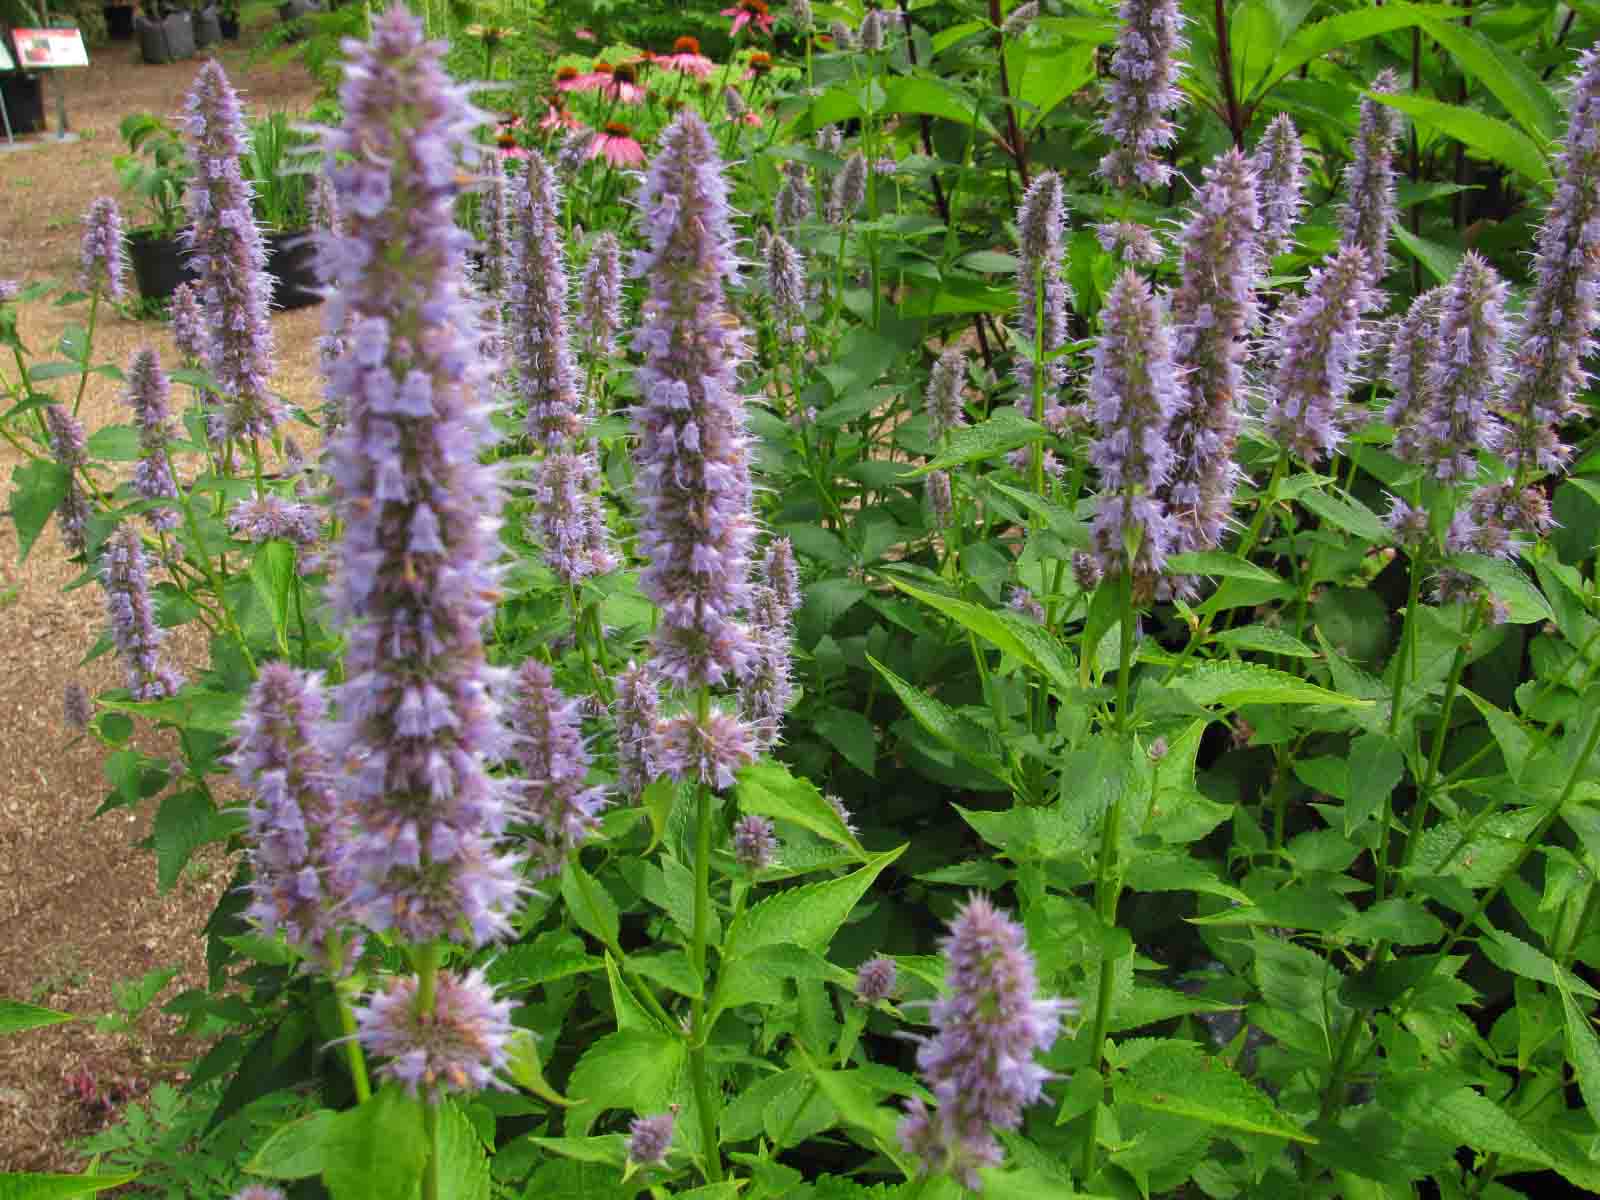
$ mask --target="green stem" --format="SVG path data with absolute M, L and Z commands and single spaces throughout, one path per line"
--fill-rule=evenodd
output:
M 419 980 L 416 1004 L 419 1018 L 425 1023 L 432 1017 L 436 1001 L 438 972 L 441 958 L 440 946 L 435 942 L 430 942 L 414 950 L 414 964 Z M 430 1099 L 424 1107 L 425 1137 L 428 1148 L 428 1156 L 424 1172 L 422 1194 L 423 1200 L 440 1200 L 439 1156 L 440 1152 L 438 1105 L 436 1100 Z
M 91 292 L 90 309 L 82 354 L 82 368 L 72 410 L 74 417 L 77 417 L 85 391 L 89 370 L 89 359 L 93 343 L 101 294 L 100 286 L 97 281 Z
M 1114 869 L 1119 846 L 1121 818 L 1121 794 L 1119 790 L 1105 817 L 1095 885 L 1095 899 L 1102 932 L 1115 927 L 1121 875 Z M 1129 691 L 1134 649 L 1133 628 L 1132 559 L 1124 562 L 1121 576 L 1122 622 L 1117 693 L 1116 729 L 1125 752 L 1131 753 Z M 1090 1041 L 1091 1055 L 1089 1061 L 1092 1070 L 1105 1073 L 1104 1052 L 1115 980 L 1115 960 L 1102 950 L 1096 1006 Z M 1086 1186 L 1096 1172 L 1099 1111 L 1106 1098 L 1104 1094 L 1089 1111 L 1082 1155 L 1082 1180 Z
M 331 933 L 326 940 L 329 975 L 332 980 L 346 1056 L 358 1104 L 366 1102 L 371 1097 L 371 1089 L 363 1052 L 357 1037 L 357 1028 L 347 990 L 348 981 L 342 975 L 343 957 L 345 948 L 341 934 Z
M 706 1060 L 706 1047 L 709 1031 L 705 1025 L 706 996 L 711 990 L 707 974 L 707 948 L 711 899 L 710 895 L 711 825 L 712 817 L 710 788 L 702 782 L 696 785 L 696 820 L 695 885 L 691 963 L 695 975 L 703 981 L 700 994 L 692 998 L 689 1061 L 692 1084 L 700 1119 L 705 1178 L 708 1183 L 722 1182 L 723 1172 L 717 1135 L 717 1115 Z M 710 688 L 702 685 L 697 700 L 698 721 L 703 728 L 710 716 Z

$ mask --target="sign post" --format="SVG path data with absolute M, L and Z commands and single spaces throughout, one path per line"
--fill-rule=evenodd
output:
M 88 58 L 81 31 L 75 28 L 54 28 L 50 29 L 14 29 L 12 33 L 20 68 L 26 70 L 52 70 L 69 67 L 88 67 Z M 57 138 L 65 139 L 67 135 L 64 83 L 59 77 L 55 85 L 58 128 Z
M 0 89 L 0 122 L 3 122 L 6 139 L 9 144 L 14 144 L 14 136 L 8 112 L 6 108 L 3 89 Z M 9 71 L 14 69 L 4 38 L 0 36 L 0 71 Z

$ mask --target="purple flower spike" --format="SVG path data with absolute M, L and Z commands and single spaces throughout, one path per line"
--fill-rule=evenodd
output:
M 949 527 L 954 514 L 954 505 L 949 474 L 943 471 L 932 471 L 927 475 L 925 493 L 930 513 L 936 525 L 941 528 Z
M 617 761 L 618 791 L 630 800 L 637 799 L 657 774 L 652 751 L 654 732 L 659 719 L 660 697 L 659 682 L 649 665 L 639 665 L 631 662 L 618 678 L 617 697 L 614 707 L 617 732 Z
M 928 1172 L 951 1172 L 967 1189 L 981 1190 L 978 1168 L 1000 1165 L 1004 1154 L 991 1129 L 1016 1129 L 1026 1107 L 1041 1100 L 1050 1073 L 1034 1061 L 1035 1054 L 1049 1049 L 1057 1036 L 1062 1015 L 1075 1010 L 1074 1003 L 1038 997 L 1034 963 L 1022 927 L 980 895 L 974 895 L 956 916 L 942 944 L 946 965 L 947 994 L 933 1004 L 930 1017 L 936 1034 L 922 1040 L 917 1053 L 918 1067 L 940 1106 L 931 1114 L 920 1099 L 909 1100 L 898 1133 L 903 1149 L 921 1158 Z
M 1270 386 L 1265 422 L 1268 432 L 1296 457 L 1313 466 L 1335 450 L 1342 437 L 1343 400 L 1353 383 L 1363 344 L 1362 314 L 1376 306 L 1378 298 L 1372 287 L 1368 254 L 1359 244 L 1347 243 L 1323 267 L 1313 270 L 1304 296 L 1281 309 L 1276 335 L 1278 364 Z
M 1141 590 L 1159 574 L 1172 542 L 1172 522 L 1159 495 L 1171 472 L 1174 455 L 1169 430 L 1180 393 L 1165 305 L 1131 267 L 1116 280 L 1107 296 L 1101 316 L 1103 331 L 1094 352 L 1089 392 L 1096 424 L 1096 435 L 1088 457 L 1100 471 L 1101 485 L 1092 531 L 1095 552 L 1105 575 L 1118 575 L 1128 566 L 1126 546 L 1131 540 L 1139 543 L 1132 569 Z
M 1387 376 L 1393 394 L 1385 412 L 1385 421 L 1395 428 L 1393 454 L 1405 461 L 1420 462 L 1422 414 L 1432 406 L 1430 386 L 1430 366 L 1437 349 L 1440 317 L 1445 303 L 1446 288 L 1437 287 L 1416 297 L 1405 314 L 1394 327 L 1387 355 Z
M 511 197 L 516 254 L 515 270 L 507 289 L 512 354 L 518 371 L 519 391 L 527 407 L 528 434 L 549 449 L 558 449 L 577 436 L 581 428 L 581 396 L 568 336 L 568 281 L 560 232 L 560 196 L 555 174 L 543 157 L 535 153 L 528 160 L 523 183 Z
M 144 499 L 154 501 L 175 500 L 177 495 L 167 443 L 176 433 L 169 414 L 170 385 L 155 350 L 147 348 L 136 352 L 127 372 L 127 402 L 133 410 L 140 440 L 141 455 L 134 470 L 132 483 L 135 492 Z M 168 504 L 147 511 L 146 516 L 154 529 L 171 530 L 179 525 L 178 512 Z
M 1507 434 L 1505 424 L 1490 406 L 1497 400 L 1505 368 L 1503 344 L 1505 329 L 1503 309 L 1507 285 L 1483 258 L 1469 250 L 1446 292 L 1440 313 L 1435 354 L 1428 368 L 1428 403 L 1420 419 L 1420 461 L 1432 467 L 1436 478 L 1445 482 L 1467 482 L 1477 475 L 1477 450 L 1497 452 Z
M 650 759 L 662 773 L 677 779 L 691 779 L 721 792 L 734 785 L 738 769 L 753 762 L 757 754 L 751 728 L 731 715 L 713 708 L 703 726 L 693 714 L 685 714 L 657 723 L 649 750 Z
M 81 286 L 86 290 L 102 289 L 107 297 L 115 303 L 120 303 L 127 298 L 127 260 L 124 247 L 121 214 L 114 197 L 102 196 L 93 201 L 85 217 L 85 227 L 81 247 Z
M 1012 587 L 1007 600 L 1007 608 L 1013 612 L 1041 624 L 1045 623 L 1047 616 L 1045 609 L 1029 589 L 1022 587 Z
M 1373 283 L 1382 278 L 1388 267 L 1387 248 L 1396 213 L 1396 190 L 1393 154 L 1403 126 L 1399 111 L 1366 97 L 1361 101 L 1358 131 L 1344 178 L 1346 200 L 1341 215 L 1343 242 L 1364 248 Z M 1399 90 L 1398 78 L 1392 70 L 1384 70 L 1372 83 L 1370 91 L 1391 95 Z
M 173 335 L 177 348 L 187 364 L 192 365 L 201 362 L 204 356 L 207 337 L 206 321 L 195 286 L 192 282 L 183 282 L 173 293 L 170 311 Z
M 806 299 L 805 266 L 801 254 L 780 234 L 772 234 L 768 245 L 766 263 L 766 277 L 770 300 L 781 340 L 793 343 L 804 342 L 806 334 L 804 305 Z
M 1177 131 L 1167 115 L 1183 102 L 1177 83 L 1182 68 L 1175 55 L 1185 46 L 1180 34 L 1183 19 L 1176 0 L 1123 0 L 1119 13 L 1122 24 L 1111 68 L 1113 79 L 1105 88 L 1111 106 L 1100 127 L 1115 147 L 1101 159 L 1097 172 L 1118 190 L 1129 190 L 1140 187 L 1165 186 L 1171 175 L 1171 168 L 1156 153 L 1173 142 Z
M 1103 250 L 1135 265 L 1156 265 L 1165 258 L 1165 252 L 1151 227 L 1134 222 L 1122 220 L 1095 225 L 1096 238 Z
M 63 701 L 64 718 L 69 727 L 79 731 L 87 729 L 93 714 L 92 702 L 86 690 L 80 683 L 70 682 L 65 687 Z
M 252 1184 L 243 1188 L 232 1196 L 230 1200 L 285 1200 L 285 1193 L 280 1189 L 264 1185 Z
M 269 937 L 281 929 L 289 941 L 325 971 L 333 967 L 327 957 L 327 938 L 341 927 L 337 916 L 356 883 L 349 849 L 353 832 L 352 815 L 337 789 L 334 767 L 320 741 L 327 707 L 320 678 L 277 661 L 262 666 L 238 725 L 238 745 L 230 761 L 236 778 L 251 796 L 247 807 L 254 875 L 249 916 Z M 353 945 L 338 964 L 341 972 L 348 971 L 360 953 Z
M 488 1087 L 508 1087 L 495 1075 L 509 1065 L 508 1046 L 514 1032 L 510 1017 L 512 1006 L 509 1000 L 497 1000 L 481 969 L 462 974 L 442 969 L 436 976 L 433 1010 L 425 1015 L 421 1010 L 417 977 L 400 978 L 355 1011 L 361 1044 L 371 1053 L 388 1058 L 379 1073 L 402 1084 L 412 1096 L 422 1095 L 431 1102 L 446 1094 L 478 1091 Z
M 790 229 L 808 220 L 813 212 L 812 190 L 808 179 L 806 163 L 791 159 L 783 162 L 780 168 L 784 180 L 775 199 L 774 218 L 776 226 L 780 229 Z
M 1305 179 L 1304 153 L 1300 136 L 1288 114 L 1284 113 L 1275 118 L 1269 125 L 1253 159 L 1257 180 L 1261 229 L 1261 254 L 1268 262 L 1294 245 L 1294 235 L 1304 203 L 1303 191 Z
M 582 733 L 578 701 L 567 698 L 555 687 L 549 666 L 530 658 L 518 671 L 516 704 L 511 713 L 518 758 L 524 773 L 521 807 L 537 830 L 532 847 L 531 874 L 537 879 L 559 874 L 567 857 L 599 829 L 599 814 L 606 804 L 604 789 L 586 785 L 591 760 Z
M 1180 551 L 1205 551 L 1219 545 L 1229 519 L 1238 473 L 1233 457 L 1241 422 L 1247 337 L 1257 321 L 1256 285 L 1260 266 L 1256 183 L 1252 164 L 1237 149 L 1231 149 L 1209 166 L 1182 235 L 1181 281 L 1172 301 L 1176 364 L 1181 377 L 1179 403 L 1170 438 L 1178 453 L 1165 496 L 1174 524 L 1175 544 Z
M 926 393 L 926 400 L 930 440 L 940 443 L 946 434 L 965 425 L 964 392 L 967 379 L 968 363 L 965 353 L 958 347 L 950 346 L 942 352 L 931 370 Z
M 1535 284 L 1527 302 L 1518 332 L 1503 408 L 1512 426 L 1510 453 L 1519 483 L 1526 483 L 1536 471 L 1561 472 L 1572 453 L 1557 434 L 1560 426 L 1586 410 L 1574 399 L 1590 378 L 1582 363 L 1593 351 L 1600 281 L 1600 50 L 1591 49 L 1580 56 L 1572 98 L 1568 132 L 1556 160 L 1557 186 L 1540 233 L 1534 261 Z
M 616 351 L 617 336 L 622 324 L 622 274 L 620 246 L 614 233 L 607 231 L 597 237 L 582 276 L 580 292 L 580 305 L 583 318 L 582 340 L 584 353 L 593 361 L 598 363 L 610 358 Z
M 479 282 L 483 295 L 496 301 L 505 296 L 507 284 L 514 269 L 514 257 L 511 239 L 511 205 L 512 185 L 506 176 L 502 159 L 498 154 L 486 155 L 483 178 L 480 185 L 478 222 L 480 227 L 483 262 Z
M 1018 210 L 1019 248 L 1017 275 L 1018 293 L 1018 327 L 1022 342 L 1031 348 L 1039 344 L 1046 355 L 1061 349 L 1067 343 L 1068 310 L 1072 299 L 1065 275 L 1064 246 L 1066 219 L 1062 179 L 1054 172 L 1045 172 L 1033 180 Z M 1017 403 L 1031 412 L 1034 363 L 1019 354 L 1015 371 L 1022 393 Z M 1058 358 L 1044 364 L 1044 388 L 1047 402 L 1065 381 L 1066 359 Z
M 538 464 L 535 490 L 537 536 L 543 546 L 545 563 L 569 586 L 591 576 L 613 571 L 618 561 L 609 548 L 603 505 L 599 492 L 598 468 L 591 453 L 554 452 Z
M 205 316 L 204 362 L 222 394 L 223 437 L 268 437 L 283 419 L 282 404 L 268 389 L 274 348 L 269 316 L 271 281 L 265 270 L 265 245 L 251 208 L 251 187 L 240 174 L 240 158 L 248 149 L 241 106 L 219 62 L 210 59 L 199 71 L 185 101 L 185 124 L 196 174 L 187 191 L 191 225 L 186 233 Z
M 635 1118 L 630 1124 L 627 1156 L 630 1162 L 641 1165 L 661 1165 L 665 1163 L 672 1143 L 675 1126 L 675 1112 L 667 1112 L 651 1116 Z
M 745 349 L 743 330 L 728 318 L 723 289 L 736 270 L 726 184 L 713 137 L 697 114 L 685 109 L 664 134 L 639 196 L 647 244 L 635 267 L 651 285 L 634 343 L 646 361 L 635 371 L 642 401 L 634 409 L 641 512 L 637 545 L 648 563 L 640 578 L 640 590 L 662 609 L 662 621 L 653 641 L 657 668 L 670 681 L 690 689 L 746 674 L 755 647 L 735 616 L 748 603 L 747 560 L 755 529 L 743 403 L 737 392 L 736 366 Z
M 74 554 L 83 554 L 86 549 L 86 537 L 90 508 L 78 475 L 87 463 L 86 441 L 83 426 L 63 405 L 51 403 L 45 407 L 44 413 L 51 452 L 56 462 L 66 473 L 65 489 L 58 510 L 63 539 Z
M 500 488 L 478 455 L 495 440 L 486 401 L 488 369 L 477 354 L 478 327 L 464 289 L 464 258 L 470 239 L 452 220 L 472 132 L 482 117 L 442 69 L 443 44 L 424 43 L 418 19 L 398 5 L 376 18 L 371 44 L 347 43 L 348 65 L 340 95 L 345 123 L 324 135 L 323 149 L 347 230 L 320 243 L 322 278 L 339 281 L 324 307 L 327 331 L 349 330 L 346 349 L 333 365 L 327 382 L 344 419 L 326 454 L 337 515 L 343 528 L 331 605 L 348 641 L 336 739 L 347 759 L 346 785 L 362 831 L 355 850 L 363 876 L 352 903 L 366 924 L 414 943 L 446 938 L 480 945 L 510 932 L 510 913 L 522 888 L 515 858 L 495 848 L 506 827 L 511 784 L 489 774 L 507 747 L 496 698 L 501 675 L 486 662 L 481 630 L 498 598 Z
M 159 650 L 165 634 L 157 627 L 149 592 L 148 565 L 141 539 L 133 524 L 123 523 L 106 543 L 102 580 L 106 595 L 113 640 L 123 661 L 129 690 L 134 700 L 161 700 L 175 695 L 183 683 L 180 675 L 160 661 Z
M 877 956 L 861 964 L 857 971 L 854 993 L 858 1003 L 870 1006 L 885 1000 L 894 994 L 898 981 L 897 963 L 886 956 Z
M 254 543 L 283 540 L 302 547 L 313 546 L 320 538 L 323 512 L 313 504 L 285 500 L 278 496 L 269 494 L 236 503 L 229 512 L 227 521 L 230 532 L 236 537 Z
M 735 824 L 732 833 L 732 853 L 737 863 L 753 872 L 760 871 L 773 864 L 778 846 L 773 823 L 760 815 L 750 814 L 740 818 Z
M 829 200 L 827 216 L 830 223 L 835 225 L 842 224 L 852 219 L 866 196 L 867 174 L 867 163 L 860 150 L 856 150 L 846 159 L 842 168 L 834 179 Z
M 755 667 L 740 686 L 740 713 L 748 723 L 759 750 L 767 750 L 778 741 L 782 719 L 794 697 L 791 670 L 792 615 L 798 604 L 798 588 L 792 551 L 786 538 L 778 541 L 765 560 L 753 590 L 750 608 L 750 633 L 757 649 Z

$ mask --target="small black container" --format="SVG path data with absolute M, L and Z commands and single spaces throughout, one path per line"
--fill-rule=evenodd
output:
M 141 296 L 147 299 L 164 300 L 169 298 L 181 283 L 197 280 L 198 275 L 189 265 L 187 251 L 177 237 L 163 237 L 144 230 L 127 234 L 127 248 Z
M 133 39 L 135 6 L 130 4 L 108 4 L 102 7 L 110 40 L 125 41 Z
M 266 233 L 266 271 L 275 278 L 271 304 L 276 309 L 297 309 L 320 303 L 323 299 L 320 282 L 315 271 L 315 246 L 305 230 Z
M 194 12 L 193 19 L 194 40 L 197 49 L 212 45 L 221 40 L 220 20 L 215 8 L 207 8 Z
M 43 130 L 45 126 L 45 110 L 41 75 L 32 73 L 0 73 L 0 88 L 13 132 L 19 134 Z M 0 127 L 0 137 L 5 131 Z
M 230 15 L 223 13 L 218 16 L 218 21 L 221 35 L 224 40 L 238 40 L 240 36 L 240 21 L 237 14 Z

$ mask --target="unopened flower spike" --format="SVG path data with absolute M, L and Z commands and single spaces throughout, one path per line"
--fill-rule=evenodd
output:
M 1066 210 L 1063 183 L 1055 172 L 1043 172 L 1033 180 L 1016 214 L 1019 233 L 1017 278 L 1018 296 L 1018 331 L 1025 346 L 1039 346 L 1047 356 L 1055 354 L 1066 345 L 1071 296 L 1065 273 Z M 1016 373 L 1020 388 L 1017 405 L 1031 413 L 1034 365 L 1027 356 L 1017 355 Z M 1043 365 L 1045 395 L 1048 403 L 1064 382 L 1067 361 L 1058 356 Z
M 119 304 L 127 298 L 127 258 L 124 246 L 121 214 L 115 199 L 108 196 L 100 196 L 93 201 L 84 219 L 85 228 L 81 248 L 81 286 L 87 290 L 101 288 L 109 299 Z
M 512 357 L 517 368 L 519 393 L 526 406 L 528 434 L 550 451 L 564 447 L 576 437 L 582 426 L 580 385 L 568 334 L 568 281 L 561 235 L 559 187 L 553 170 L 543 156 L 535 153 L 528 159 L 521 185 L 514 189 L 512 220 L 515 236 L 515 267 L 506 289 Z
M 1358 130 L 1344 177 L 1346 199 L 1341 214 L 1343 243 L 1364 248 L 1374 284 L 1388 271 L 1387 250 L 1397 206 L 1393 157 L 1403 124 L 1398 110 L 1369 98 L 1362 98 Z M 1398 78 L 1392 70 L 1382 71 L 1371 85 L 1372 93 L 1391 94 L 1399 91 Z
M 1281 113 L 1270 123 L 1252 160 L 1256 173 L 1259 204 L 1261 254 L 1268 262 L 1291 247 L 1304 203 L 1305 166 L 1303 148 L 1299 133 L 1287 113 Z

